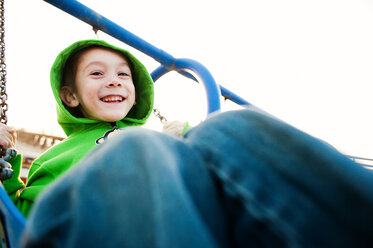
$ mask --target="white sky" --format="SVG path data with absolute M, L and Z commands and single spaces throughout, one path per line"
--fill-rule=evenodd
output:
M 100 1 L 86 0 L 81 2 L 154 45 L 177 57 L 184 57 L 197 60 L 209 69 L 217 82 L 259 107 L 298 128 L 324 140 L 350 155 L 373 157 L 373 119 L 372 115 L 373 99 L 372 95 L 373 75 L 373 2 L 354 0 L 316 0 L 312 1 L 288 0 L 265 0 L 261 1 L 245 0 L 198 0 L 180 1 L 172 0 Z M 95 38 L 90 26 L 43 1 L 6 0 L 6 53 L 8 73 L 8 110 L 9 125 L 34 131 L 60 135 L 62 131 L 56 122 L 55 105 L 49 85 L 49 70 L 58 52 L 73 42 L 82 39 Z M 172 72 L 156 82 L 156 106 L 168 119 L 187 120 L 195 125 L 204 118 L 206 110 L 203 87 Z M 159 65 L 154 60 L 100 32 L 100 38 L 128 49 L 141 59 L 150 72 Z M 148 126 L 159 130 L 159 121 L 152 117 Z M 223 109 L 231 109 L 230 104 Z

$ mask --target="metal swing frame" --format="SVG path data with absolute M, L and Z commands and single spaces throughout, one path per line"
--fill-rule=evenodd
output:
M 47 2 L 92 26 L 96 30 L 100 30 L 153 58 L 161 65 L 150 74 L 154 82 L 170 71 L 176 71 L 182 75 L 187 77 L 197 82 L 201 81 L 204 86 L 207 98 L 208 107 L 207 112 L 210 113 L 220 110 L 220 95 L 239 105 L 246 106 L 252 106 L 249 102 L 225 88 L 217 84 L 209 71 L 201 64 L 195 60 L 182 58 L 175 58 L 168 53 L 154 46 L 94 11 L 79 2 L 75 0 L 43 0 Z M 26 219 L 17 208 L 11 200 L 1 184 L 0 186 L 0 243 L 5 247 L 17 247 L 23 230 L 26 224 Z M 194 75 L 200 79 L 198 81 Z
M 195 81 L 201 81 L 203 84 L 207 95 L 208 113 L 214 112 L 220 109 L 220 95 L 234 102 L 239 105 L 248 106 L 252 105 L 246 100 L 225 88 L 217 84 L 211 74 L 204 65 L 194 60 L 182 58 L 175 58 L 168 53 L 154 46 L 148 42 L 133 34 L 117 24 L 75 0 L 43 0 L 49 3 L 75 17 L 92 26 L 94 30 L 99 30 L 115 38 L 140 51 L 158 61 L 161 65 L 151 73 L 154 82 L 169 71 L 176 71 L 185 76 Z M 200 80 L 197 80 L 191 73 L 196 74 Z

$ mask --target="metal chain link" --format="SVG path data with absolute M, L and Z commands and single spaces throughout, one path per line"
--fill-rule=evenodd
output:
M 154 115 L 160 119 L 161 123 L 165 124 L 163 123 L 167 122 L 167 119 L 162 115 L 161 114 L 159 110 L 157 109 L 153 109 L 153 111 Z
M 5 53 L 5 43 L 4 39 L 5 33 L 5 25 L 4 27 L 5 19 L 4 13 L 5 11 L 5 7 L 4 0 L 0 0 L 0 122 L 7 125 L 7 117 L 6 113 L 8 109 L 8 106 L 6 102 L 8 97 L 6 91 L 6 74 Z M 16 155 L 16 151 L 11 148 L 6 149 L 6 152 L 0 145 L 0 156 L 1 154 L 0 163 L 0 181 L 5 180 L 12 177 L 13 171 L 11 168 L 11 164 L 8 161 Z
M 4 13 L 5 11 L 4 0 L 0 0 L 0 122 L 4 124 L 7 124 L 7 117 L 6 113 L 8 109 L 8 106 L 6 102 L 8 98 L 6 91 L 6 75 L 5 52 L 5 43 L 4 39 L 5 33 L 5 25 L 4 27 L 5 19 Z

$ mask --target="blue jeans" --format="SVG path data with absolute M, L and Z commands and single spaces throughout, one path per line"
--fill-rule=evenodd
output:
M 329 145 L 296 129 L 285 123 L 260 112 L 248 109 L 217 114 L 191 130 L 182 139 L 139 128 L 131 128 L 96 149 L 73 169 L 63 176 L 44 192 L 35 205 L 29 218 L 23 238 L 23 247 L 134 247 L 352 247 L 373 247 L 373 174 L 344 156 Z

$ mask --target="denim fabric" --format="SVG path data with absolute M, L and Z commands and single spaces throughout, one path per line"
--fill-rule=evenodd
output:
M 214 115 L 198 126 L 192 129 L 181 139 L 143 129 L 131 128 L 96 149 L 79 164 L 45 191 L 36 203 L 28 221 L 23 238 L 23 247 L 228 247 L 368 247 L 373 245 L 373 176 L 371 172 L 354 163 L 327 144 L 300 131 L 281 121 L 254 110 L 241 110 Z
M 219 187 L 223 188 L 223 202 L 228 222 L 228 230 L 232 230 L 232 240 L 238 247 L 270 247 L 371 247 L 373 243 L 373 178 L 372 171 L 367 170 L 341 154 L 328 144 L 308 135 L 285 123 L 257 111 L 242 111 L 228 113 L 206 121 L 187 134 L 186 142 L 203 156 L 206 164 L 217 178 Z

